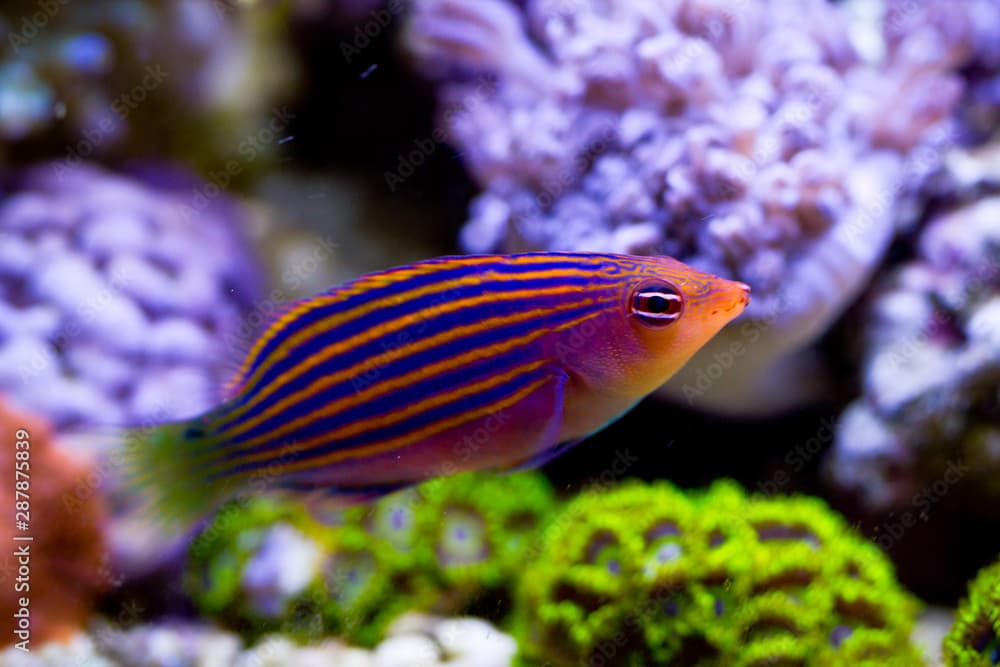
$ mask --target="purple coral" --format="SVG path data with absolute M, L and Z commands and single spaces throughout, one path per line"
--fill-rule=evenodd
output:
M 991 134 L 1000 122 L 1000 0 L 965 0 L 961 3 L 917 2 L 910 0 L 887 0 L 882 29 L 888 49 L 888 58 L 896 67 L 913 70 L 924 68 L 950 69 L 961 73 L 966 85 L 966 92 L 961 112 L 962 124 L 967 139 L 977 141 Z
M 862 397 L 849 407 L 839 426 L 828 470 L 839 484 L 859 493 L 875 509 L 897 506 L 909 498 L 919 485 L 953 476 L 956 469 L 965 470 L 963 482 L 981 498 L 1000 499 L 1000 351 L 1000 224 L 1000 198 L 991 196 L 933 221 L 919 240 L 919 256 L 888 277 L 874 296 L 867 314 Z
M 240 338 L 241 317 L 255 300 L 259 288 L 257 270 L 238 233 L 239 210 L 216 191 L 213 199 L 204 188 L 159 187 L 97 169 L 52 164 L 25 171 L 0 201 L 0 390 L 64 428 L 85 424 L 144 424 L 192 415 L 213 405 L 239 351 L 231 348 Z
M 507 0 L 417 0 L 407 40 L 422 68 L 441 78 L 442 123 L 482 188 L 460 240 L 467 251 L 569 249 L 668 254 L 710 271 L 752 284 L 754 299 L 740 326 L 727 328 L 668 385 L 669 392 L 701 407 L 738 412 L 772 411 L 809 396 L 809 383 L 788 375 L 802 366 L 787 361 L 823 333 L 869 279 L 893 234 L 892 208 L 897 196 L 938 162 L 936 146 L 949 136 L 948 118 L 961 92 L 961 83 L 945 68 L 910 62 L 869 64 L 854 52 L 843 10 L 820 0 L 781 0 L 734 4 L 710 0 L 676 0 L 668 3 L 534 0 L 523 9 Z M 731 353 L 740 348 L 724 382 L 702 382 L 699 376 L 719 353 Z

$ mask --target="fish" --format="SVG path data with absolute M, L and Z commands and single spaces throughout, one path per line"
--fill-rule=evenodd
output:
M 541 466 L 617 419 L 670 378 L 703 345 L 748 306 L 749 286 L 703 272 L 670 257 L 574 252 L 535 252 L 516 254 L 445 256 L 371 273 L 317 295 L 287 304 L 253 343 L 223 400 L 203 415 L 134 432 L 128 448 L 131 480 L 149 499 L 150 510 L 164 520 L 183 522 L 205 515 L 235 496 L 273 491 L 358 504 L 426 480 L 472 470 L 510 471 Z

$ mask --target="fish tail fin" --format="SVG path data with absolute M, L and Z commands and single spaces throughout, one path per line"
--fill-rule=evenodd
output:
M 170 528 L 189 526 L 215 509 L 229 496 L 229 485 L 225 480 L 213 477 L 207 473 L 206 454 L 213 448 L 216 439 L 204 428 L 204 417 L 192 420 L 133 430 L 127 433 L 125 446 L 126 476 L 127 483 L 142 499 L 142 512 L 150 520 Z

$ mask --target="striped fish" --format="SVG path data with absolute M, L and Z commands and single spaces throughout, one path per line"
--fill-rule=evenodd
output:
M 509 470 L 539 465 L 611 422 L 660 385 L 749 303 L 747 286 L 703 273 L 670 258 L 583 253 L 529 253 L 437 258 L 363 276 L 352 282 L 290 305 L 255 342 L 231 388 L 229 398 L 204 416 L 138 433 L 130 450 L 136 483 L 150 491 L 162 518 L 194 519 L 234 495 L 270 488 L 353 501 L 371 498 L 429 478 L 474 469 Z

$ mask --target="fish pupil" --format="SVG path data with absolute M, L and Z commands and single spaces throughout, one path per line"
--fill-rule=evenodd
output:
M 669 301 L 661 295 L 653 295 L 649 297 L 647 304 L 647 310 L 654 313 L 666 313 L 669 307 Z
M 653 285 L 648 285 L 634 294 L 632 305 L 632 311 L 646 324 L 661 326 L 669 323 L 679 318 L 683 305 L 683 298 L 680 293 L 671 286 L 665 283 L 657 283 Z

